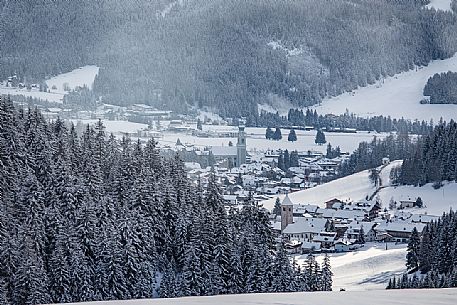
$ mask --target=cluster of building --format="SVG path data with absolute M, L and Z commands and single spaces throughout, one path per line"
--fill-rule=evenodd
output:
M 344 252 L 357 249 L 366 242 L 386 242 L 407 243 L 414 228 L 420 233 L 429 221 L 438 220 L 438 216 L 423 214 L 412 214 L 403 209 L 392 216 L 387 210 L 382 210 L 381 205 L 376 201 L 347 202 L 335 199 L 325 202 L 325 209 L 316 205 L 302 204 L 293 204 L 287 194 L 280 205 L 275 208 L 277 214 L 272 215 L 272 227 L 285 242 L 287 250 L 292 253 Z M 280 208 L 280 212 L 276 210 Z

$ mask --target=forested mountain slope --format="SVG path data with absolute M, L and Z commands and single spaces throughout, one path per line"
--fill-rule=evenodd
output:
M 378 78 L 410 69 L 415 65 L 426 65 L 431 59 L 446 58 L 455 53 L 457 28 L 454 13 L 424 9 L 422 0 L 363 0 L 293 1 L 257 0 L 210 1 L 196 0 L 179 1 L 179 5 L 169 6 L 172 1 L 132 1 L 127 4 L 123 1 L 42 1 L 24 2 L 2 0 L 0 4 L 0 36 L 3 42 L 0 48 L 0 79 L 17 72 L 20 77 L 39 78 L 68 70 L 84 64 L 95 64 L 102 67 L 93 89 L 108 102 L 117 104 L 144 103 L 185 111 L 188 105 L 215 107 L 224 116 L 246 115 L 252 119 L 259 102 L 287 101 L 297 106 L 305 106 L 317 103 L 328 95 L 333 95 L 372 83 Z M 168 6 L 167 14 L 161 14 Z

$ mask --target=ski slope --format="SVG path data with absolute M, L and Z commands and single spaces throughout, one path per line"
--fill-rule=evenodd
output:
M 407 304 L 422 305 L 440 305 L 455 304 L 457 299 L 457 289 L 453 289 L 389 290 L 372 291 L 344 292 L 335 291 L 333 292 L 289 293 L 254 294 L 199 297 L 190 297 L 175 299 L 153 299 L 122 301 L 112 301 L 85 303 L 75 303 L 73 304 L 86 305 L 153 305 L 157 304 L 164 305 L 179 304 L 186 305 L 211 305 L 215 304 L 222 305 L 330 305 L 334 304 L 345 305 L 403 305 Z
M 457 54 L 448 59 L 432 61 L 427 67 L 421 67 L 386 78 L 368 86 L 359 88 L 352 92 L 344 93 L 338 96 L 325 99 L 322 104 L 312 107 L 320 114 L 341 114 L 345 113 L 347 108 L 351 112 L 363 117 L 379 115 L 389 115 L 394 118 L 399 118 L 403 117 L 408 119 L 415 120 L 415 119 L 428 121 L 432 118 L 436 123 L 442 116 L 447 122 L 451 119 L 457 119 L 457 105 L 432 104 L 420 104 L 420 100 L 424 98 L 423 93 L 423 89 L 428 79 L 436 73 L 451 71 L 457 71 Z
M 91 88 L 95 79 L 95 77 L 98 73 L 99 67 L 92 65 L 82 67 L 78 68 L 67 73 L 60 74 L 49 79 L 46 82 L 49 88 L 52 93 L 57 93 L 66 94 L 66 92 L 63 86 L 68 85 L 69 89 L 73 90 L 77 87 L 81 87 L 86 86 L 89 88 Z M 54 85 L 57 89 L 51 89 Z
M 426 7 L 430 9 L 433 8 L 437 10 L 450 11 L 451 11 L 451 4 L 452 0 L 431 0 L 430 2 Z

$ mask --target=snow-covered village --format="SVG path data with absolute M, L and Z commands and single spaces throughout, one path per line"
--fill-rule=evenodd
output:
M 0 1 L 0 239 L 0 304 L 150 305 L 157 304 L 415 304 L 454 304 L 457 298 L 457 61 L 457 0 L 294 0 L 288 1 L 244 0 L 149 0 Z

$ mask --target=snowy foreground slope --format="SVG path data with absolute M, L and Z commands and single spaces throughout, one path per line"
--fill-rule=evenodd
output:
M 329 113 L 338 114 L 344 114 L 347 108 L 351 112 L 363 117 L 367 117 L 377 115 L 389 115 L 394 118 L 400 118 L 402 117 L 413 120 L 417 119 L 429 121 L 432 117 L 436 123 L 442 116 L 446 121 L 457 118 L 457 105 L 429 104 L 422 105 L 419 101 L 424 98 L 423 93 L 423 89 L 428 79 L 436 73 L 451 71 L 457 71 L 457 54 L 448 59 L 432 61 L 428 66 L 419 68 L 398 74 L 392 77 L 387 78 L 367 87 L 363 87 L 349 93 L 345 93 L 335 97 L 324 100 L 321 105 L 314 107 L 320 115 Z
M 317 305 L 329 305 L 333 304 L 344 305 L 403 305 L 407 304 L 422 305 L 435 305 L 456 304 L 457 298 L 457 289 L 425 289 L 421 290 L 391 290 L 355 292 L 325 292 L 303 293 L 263 294 L 232 295 L 208 297 L 191 297 L 176 299 L 161 299 L 145 300 L 117 301 L 82 303 L 79 304 L 103 305 L 152 305 L 156 304 L 167 305 L 172 304 L 195 305 L 205 304 L 232 305 L 250 304 L 255 305 L 304 305 L 308 304 Z

